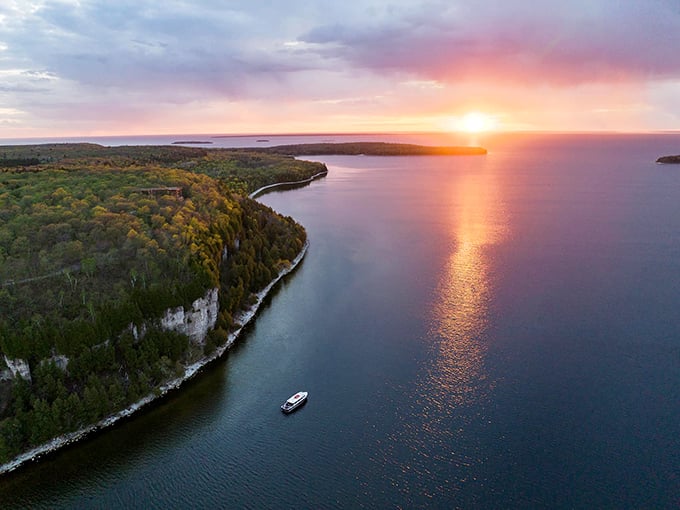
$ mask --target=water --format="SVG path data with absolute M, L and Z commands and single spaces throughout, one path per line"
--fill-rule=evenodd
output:
M 253 326 L 229 355 L 182 391 L 131 421 L 0 481 L 2 507 L 63 508 L 674 508 L 680 504 L 680 239 L 680 167 L 653 164 L 657 156 L 680 152 L 679 136 L 524 136 L 488 138 L 483 144 L 491 149 L 487 157 L 323 157 L 330 175 L 302 189 L 264 195 L 260 200 L 306 225 L 312 245 L 302 265 L 273 295 Z M 297 390 L 310 391 L 309 404 L 285 417 L 277 407 Z

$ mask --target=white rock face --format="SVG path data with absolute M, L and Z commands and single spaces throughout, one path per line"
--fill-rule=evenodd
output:
M 18 359 L 11 359 L 6 356 L 4 356 L 5 363 L 11 372 L 14 378 L 21 377 L 26 380 L 30 382 L 32 381 L 31 375 L 30 368 L 28 364 L 25 360 L 17 358 Z
M 53 356 L 53 360 L 56 366 L 63 371 L 67 370 L 70 359 L 66 356 L 63 355 Z
M 146 323 L 140 324 L 142 325 L 138 327 L 136 324 L 132 323 L 128 326 L 133 335 L 135 341 L 137 341 L 144 337 L 147 333 L 148 327 Z
M 161 325 L 163 329 L 180 332 L 187 335 L 195 344 L 204 345 L 207 334 L 215 325 L 217 320 L 219 308 L 218 291 L 217 287 L 207 291 L 204 297 L 200 298 L 193 302 L 190 310 L 185 310 L 183 306 L 166 310 L 165 314 L 161 319 Z
M 67 371 L 68 365 L 70 360 L 67 356 L 61 355 L 56 355 L 41 361 L 41 365 L 46 363 L 53 362 L 57 368 L 63 371 Z

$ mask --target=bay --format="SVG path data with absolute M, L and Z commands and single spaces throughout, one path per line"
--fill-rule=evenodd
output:
M 470 139 L 490 149 L 485 157 L 323 157 L 329 176 L 300 189 L 270 193 L 258 199 L 305 225 L 312 245 L 302 265 L 271 296 L 254 324 L 227 357 L 181 391 L 120 426 L 0 480 L 2 507 L 61 508 L 642 508 L 675 508 L 680 492 L 680 319 L 680 167 L 654 164 L 657 156 L 679 152 L 679 135 L 524 135 Z M 277 406 L 298 389 L 310 392 L 308 404 L 285 417 Z M 381 138 L 425 143 L 424 136 Z

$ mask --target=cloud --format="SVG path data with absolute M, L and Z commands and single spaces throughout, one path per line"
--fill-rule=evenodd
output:
M 249 111 L 256 111 L 262 120 L 271 109 L 285 111 L 288 116 L 312 113 L 346 119 L 363 113 L 386 119 L 406 110 L 415 116 L 419 107 L 432 114 L 473 102 L 507 105 L 539 92 L 574 89 L 588 90 L 588 85 L 671 82 L 680 78 L 680 4 L 675 0 L 649 0 L 640 3 L 617 0 L 534 1 L 480 0 L 473 2 L 450 0 L 360 0 L 340 3 L 335 0 L 232 2 L 220 0 L 8 0 L 0 5 L 0 101 L 21 111 L 25 127 L 88 129 L 124 129 L 125 122 L 184 122 L 192 119 L 192 111 L 211 118 L 219 126 L 219 115 L 246 123 Z M 649 96 L 668 104 L 667 93 Z
M 324 1 L 313 4 L 271 2 L 225 7 L 223 2 L 100 0 L 31 2 L 30 7 L 5 8 L 5 22 L 0 24 L 0 39 L 14 59 L 29 68 L 44 69 L 85 86 L 145 89 L 157 91 L 184 90 L 249 98 L 249 87 L 254 81 L 270 80 L 273 87 L 293 73 L 343 64 L 374 73 L 404 73 L 423 80 L 485 79 L 491 73 L 517 82 L 540 81 L 559 84 L 677 75 L 680 69 L 676 48 L 680 47 L 680 9 L 674 0 L 650 0 L 644 3 L 613 0 L 558 2 L 510 2 L 491 0 L 473 2 L 430 1 L 421 3 L 393 2 L 384 7 L 380 2 L 353 2 L 351 6 Z
M 199 8 L 190 2 L 113 2 L 99 1 L 74 3 L 46 2 L 35 10 L 14 12 L 13 23 L 5 22 L 0 28 L 0 38 L 8 47 L 15 61 L 49 71 L 63 79 L 75 81 L 82 86 L 144 90 L 158 92 L 184 90 L 237 97 L 247 95 L 249 82 L 305 69 L 305 65 L 291 54 L 273 51 L 275 38 L 259 24 L 254 12 L 234 11 L 204 2 Z
M 680 72 L 680 58 L 676 50 L 680 45 L 680 6 L 672 0 L 651 0 L 645 3 L 612 1 L 532 2 L 503 2 L 496 0 L 482 0 L 472 3 L 431 2 L 400 17 L 378 24 L 369 19 L 360 24 L 333 23 L 316 27 L 302 36 L 300 41 L 316 45 L 319 52 L 327 58 L 341 59 L 357 67 L 379 73 L 391 72 L 412 74 L 426 79 L 453 80 L 485 78 L 492 74 L 509 81 L 522 82 L 538 81 L 560 85 L 588 82 L 634 80 L 643 78 L 677 76 Z
M 27 93 L 32 94 L 41 93 L 45 93 L 49 91 L 49 89 L 43 87 L 43 88 L 28 85 L 16 84 L 0 84 L 0 93 Z

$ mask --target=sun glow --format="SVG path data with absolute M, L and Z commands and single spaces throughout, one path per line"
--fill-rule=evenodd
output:
M 443 130 L 449 131 L 471 133 L 479 133 L 497 130 L 499 127 L 499 121 L 497 116 L 477 111 L 472 111 L 462 115 L 446 117 L 441 118 L 439 124 Z
M 496 125 L 496 120 L 494 117 L 484 113 L 478 112 L 470 112 L 463 116 L 460 121 L 460 126 L 461 130 L 472 133 L 475 133 L 493 130 Z

